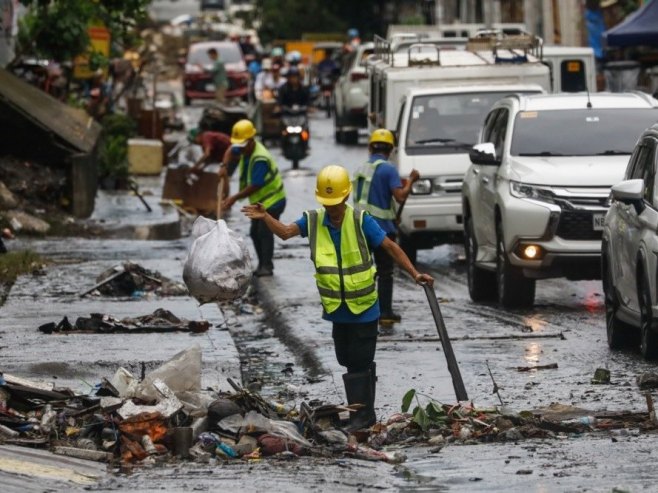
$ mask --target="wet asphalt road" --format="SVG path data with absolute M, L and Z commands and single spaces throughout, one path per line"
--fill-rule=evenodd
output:
M 555 402 L 597 411 L 646 411 L 646 400 L 635 383 L 636 375 L 657 369 L 655 364 L 644 362 L 637 351 L 612 352 L 607 348 L 602 290 L 600 281 L 575 282 L 562 279 L 538 281 L 535 307 L 527 310 L 506 311 L 493 304 L 475 304 L 469 299 L 462 246 L 452 245 L 419 252 L 419 268 L 435 276 L 437 293 L 470 398 L 480 407 L 499 405 L 486 365 L 488 361 L 505 404 L 516 411 L 541 408 Z M 653 484 L 658 475 L 646 467 L 655 457 L 656 437 L 628 435 L 619 440 L 605 431 L 588 437 L 503 444 L 447 447 L 438 456 L 415 450 L 406 464 L 409 481 L 402 489 L 434 491 L 438 488 L 459 491 L 610 491 L 614 486 L 632 491 L 657 489 Z M 381 331 L 377 357 L 380 373 L 377 400 L 378 415 L 384 417 L 398 411 L 403 393 L 413 387 L 447 404 L 456 400 L 424 292 L 399 272 L 396 284 L 395 303 L 404 320 L 391 331 Z M 321 322 L 311 279 L 312 272 L 305 240 L 293 239 L 277 248 L 275 278 L 260 285 L 278 294 L 274 299 L 281 300 L 281 310 L 289 313 L 288 323 L 313 350 L 331 378 L 307 387 L 309 394 L 342 401 L 341 372 L 333 355 L 329 324 Z M 286 223 L 297 219 L 305 208 L 315 208 L 313 173 L 326 164 L 342 164 L 352 171 L 366 158 L 365 137 L 358 146 L 334 145 L 331 122 L 318 113 L 312 116 L 312 154 L 301 164 L 308 172 L 288 172 L 285 180 L 290 200 L 282 219 Z M 610 369 L 611 385 L 594 385 L 589 381 L 598 367 Z M 557 369 L 521 373 L 515 368 L 557 363 Z M 244 220 L 234 211 L 229 219 L 231 226 L 248 234 Z M 280 157 L 279 165 L 284 170 L 290 166 Z M 515 472 L 533 471 L 528 475 Z M 287 347 L 298 355 L 295 347 Z
M 259 297 L 279 300 L 278 315 L 259 306 L 236 306 L 225 321 L 211 305 L 200 314 L 192 300 L 92 301 L 91 305 L 74 301 L 80 288 L 101 270 L 121 260 L 134 259 L 178 280 L 187 242 L 147 242 L 79 240 L 55 240 L 16 242 L 13 247 L 28 246 L 60 260 L 44 280 L 21 278 L 1 312 L 0 352 L 4 364 L 20 375 L 46 377 L 59 373 L 60 383 L 79 387 L 111 374 L 119 364 L 136 370 L 139 362 L 151 358 L 149 368 L 191 343 L 201 342 L 204 352 L 204 381 L 216 383 L 218 373 L 241 375 L 244 383 L 261 387 L 264 394 L 294 401 L 317 398 L 336 403 L 344 399 L 339 367 L 335 361 L 328 322 L 321 322 L 306 241 L 298 238 L 277 243 L 274 278 L 259 284 Z M 477 305 L 469 301 L 461 246 L 445 246 L 419 253 L 420 268 L 436 277 L 436 290 L 470 398 L 481 408 L 498 404 L 486 366 L 488 361 L 506 405 L 517 411 L 537 408 L 556 402 L 594 410 L 646 410 L 645 399 L 634 382 L 637 375 L 656 367 L 643 361 L 636 350 L 612 354 L 606 346 L 602 290 L 599 282 L 539 281 L 536 306 L 529 310 L 509 312 L 492 305 Z M 360 461 L 301 459 L 291 462 L 266 461 L 247 465 L 236 463 L 147 469 L 128 476 L 111 476 L 90 488 L 94 490 L 179 491 L 237 488 L 246 492 L 274 488 L 284 491 L 348 491 L 363 490 L 434 491 L 611 491 L 616 487 L 624 491 L 658 491 L 654 464 L 657 458 L 656 437 L 631 430 L 624 435 L 601 432 L 587 436 L 500 444 L 451 445 L 434 454 L 427 448 L 407 449 L 408 462 L 398 467 Z M 402 394 L 412 387 L 446 404 L 455 401 L 444 359 L 423 291 L 401 273 L 396 280 L 395 302 L 404 322 L 380 335 L 377 357 L 380 379 L 377 392 L 377 414 L 383 419 L 399 410 Z M 37 319 L 46 321 L 77 310 L 84 315 L 92 308 L 122 314 L 151 310 L 161 305 L 191 318 L 199 314 L 223 329 L 203 338 L 173 335 L 164 341 L 135 344 L 123 337 L 81 336 L 82 346 L 71 336 L 58 350 L 55 338 L 34 334 Z M 283 222 L 295 221 L 304 209 L 316 207 L 313 197 L 315 172 L 326 164 L 338 163 L 353 171 L 366 157 L 365 137 L 358 146 L 338 146 L 333 143 L 332 124 L 321 114 L 312 115 L 312 151 L 299 171 L 287 171 L 290 165 L 273 149 L 284 175 L 289 199 Z M 606 367 L 611 371 L 612 384 L 601 387 L 589 383 L 595 368 Z M 249 223 L 234 209 L 227 219 L 231 227 L 247 236 Z M 521 373 L 515 367 L 557 363 L 558 369 Z M 185 111 L 189 123 L 199 120 L 200 105 Z M 39 491 L 43 485 L 37 481 L 29 491 Z M 294 372 L 281 372 L 292 363 Z M 286 331 L 299 337 L 287 339 Z

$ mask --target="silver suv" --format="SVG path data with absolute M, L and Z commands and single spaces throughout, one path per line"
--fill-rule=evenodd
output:
M 645 128 L 658 120 L 658 101 L 643 93 L 597 94 L 574 93 L 507 97 L 496 103 L 486 118 L 479 141 L 470 154 L 472 164 L 466 174 L 462 188 L 465 245 L 468 268 L 469 293 L 474 302 L 497 298 L 504 307 L 530 307 L 534 302 L 536 279 L 560 277 L 576 280 L 600 278 L 601 239 L 610 188 L 621 180 L 637 137 Z
M 655 359 L 658 355 L 658 299 L 657 286 L 658 264 L 658 191 L 656 184 L 656 169 L 658 141 L 658 125 L 654 125 L 643 133 L 635 148 L 626 171 L 625 180 L 612 188 L 612 203 L 605 219 L 602 250 L 602 277 L 605 296 L 608 347 L 616 349 L 637 341 L 638 329 L 642 355 L 647 359 Z

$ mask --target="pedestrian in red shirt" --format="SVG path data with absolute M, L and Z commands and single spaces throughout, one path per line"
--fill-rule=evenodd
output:
M 220 169 L 219 173 L 221 178 L 222 165 L 225 155 L 231 147 L 231 141 L 229 136 L 221 132 L 209 131 L 202 132 L 198 129 L 192 129 L 188 134 L 188 141 L 202 146 L 203 150 L 203 154 L 199 160 L 194 164 L 189 172 L 200 175 L 205 167 L 210 164 L 220 164 Z M 228 180 L 224 180 L 222 196 L 222 199 L 229 195 L 229 184 Z

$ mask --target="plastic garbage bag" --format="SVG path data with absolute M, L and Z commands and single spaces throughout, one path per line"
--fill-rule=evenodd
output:
M 201 365 L 202 359 L 200 346 L 196 345 L 175 355 L 171 359 L 155 370 L 148 374 L 145 378 L 135 389 L 134 396 L 146 401 L 160 400 L 161 396 L 161 392 L 154 386 L 155 380 L 160 380 L 175 394 L 187 391 L 199 391 L 201 387 Z
M 215 301 L 230 301 L 238 298 L 245 294 L 252 277 L 252 267 L 249 252 L 243 239 L 238 235 L 229 229 L 223 220 L 215 221 L 200 217 L 194 223 L 191 236 L 194 239 L 184 266 L 183 278 L 191 295 L 202 304 Z

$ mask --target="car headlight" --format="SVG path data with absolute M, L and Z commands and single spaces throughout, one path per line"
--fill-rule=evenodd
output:
M 511 195 L 517 198 L 523 198 L 532 199 L 545 202 L 554 203 L 554 195 L 552 191 L 542 187 L 511 181 L 510 184 L 510 191 Z
M 411 190 L 412 194 L 419 195 L 424 195 L 431 194 L 432 190 L 432 181 L 428 179 L 422 179 L 415 182 L 412 186 Z

